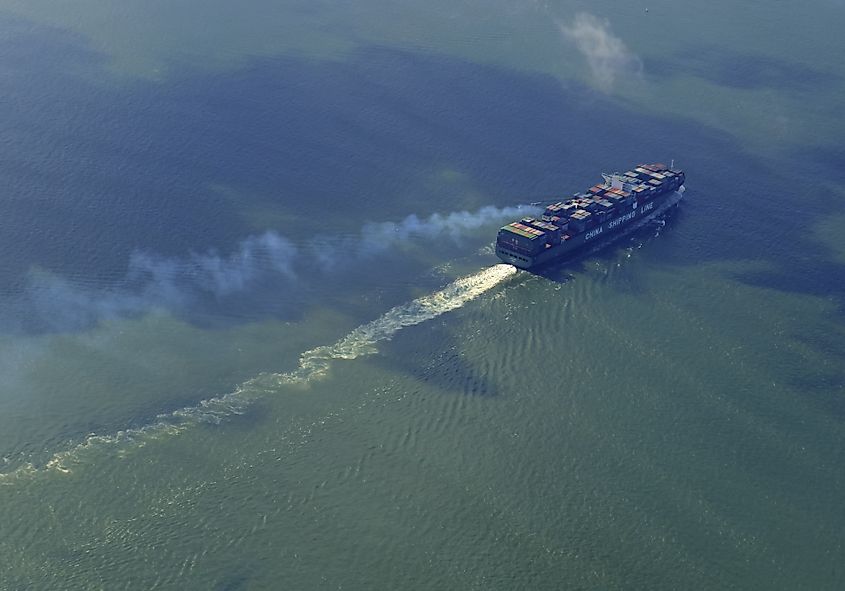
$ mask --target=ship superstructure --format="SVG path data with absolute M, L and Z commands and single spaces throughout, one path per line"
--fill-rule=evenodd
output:
M 679 201 L 682 195 L 685 176 L 683 171 L 660 163 L 640 165 L 624 173 L 602 174 L 604 182 L 591 187 L 584 193 L 578 193 L 568 199 L 549 204 L 540 218 L 527 217 L 504 226 L 499 231 L 496 242 L 496 255 L 504 261 L 522 268 L 531 268 L 566 256 L 597 239 L 621 232 L 623 228 L 630 228 L 655 217 Z

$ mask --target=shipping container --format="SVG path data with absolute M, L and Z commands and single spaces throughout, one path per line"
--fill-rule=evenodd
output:
M 601 231 L 611 233 L 629 223 L 635 223 L 635 211 L 631 205 L 643 204 L 654 209 L 656 214 L 669 200 L 665 193 L 680 186 L 684 180 L 683 171 L 669 169 L 661 163 L 639 165 L 622 174 L 602 175 L 606 182 L 593 185 L 585 192 L 575 193 L 572 197 L 554 203 L 546 207 L 541 216 L 524 218 L 501 229 L 497 238 L 497 255 L 506 262 L 525 268 L 538 265 L 562 256 L 557 254 L 578 248 L 590 237 Z
M 544 215 L 549 216 L 560 215 L 563 210 L 564 203 L 560 202 L 553 203 L 555 204 L 547 206 L 545 210 Z
M 576 232 L 582 232 L 585 230 L 592 219 L 592 214 L 586 210 L 580 209 L 572 214 L 569 220 L 569 227 Z
M 524 254 L 533 255 L 540 251 L 548 243 L 547 238 L 545 233 L 516 222 L 515 222 L 501 228 L 497 238 L 497 243 L 515 251 Z
M 522 223 L 536 230 L 544 232 L 546 235 L 546 242 L 549 244 L 557 244 L 560 242 L 561 228 L 553 224 L 539 220 L 536 220 L 532 218 L 523 218 Z

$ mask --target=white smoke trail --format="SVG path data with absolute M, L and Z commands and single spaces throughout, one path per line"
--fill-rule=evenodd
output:
M 392 247 L 398 242 L 419 238 L 431 239 L 444 237 L 457 241 L 468 232 L 475 231 L 500 220 L 516 218 L 538 213 L 540 208 L 528 205 L 520 205 L 511 207 L 500 208 L 492 206 L 483 207 L 473 212 L 465 211 L 453 212 L 445 215 L 436 213 L 422 219 L 414 214 L 408 216 L 400 222 L 391 222 L 371 223 L 364 226 L 361 233 L 361 254 L 386 250 Z
M 307 351 L 301 355 L 298 368 L 288 373 L 260 375 L 245 382 L 232 392 L 225 395 L 204 400 L 195 405 L 157 416 L 155 421 L 145 426 L 123 430 L 107 435 L 91 434 L 81 443 L 67 450 L 55 453 L 41 468 L 29 463 L 8 473 L 0 473 L 0 484 L 12 484 L 19 479 L 45 473 L 68 473 L 92 454 L 105 452 L 120 455 L 132 448 L 142 447 L 151 441 L 179 434 L 199 424 L 206 423 L 218 424 L 231 416 L 243 414 L 256 399 L 282 384 L 302 384 L 327 376 L 333 360 L 350 360 L 377 353 L 376 343 L 387 340 L 404 328 L 417 325 L 459 308 L 493 288 L 516 273 L 516 268 L 502 263 L 472 275 L 458 279 L 439 291 L 393 308 L 379 318 L 356 328 L 336 343 Z
M 629 75 L 640 76 L 643 68 L 642 63 L 638 56 L 631 52 L 622 40 L 613 33 L 609 22 L 605 19 L 600 19 L 591 14 L 582 12 L 577 14 L 571 24 L 557 22 L 562 34 L 575 44 L 580 53 L 585 57 L 589 66 L 595 83 L 603 92 L 610 92 L 619 76 Z
M 106 289 L 75 283 L 61 277 L 43 272 L 35 272 L 30 275 L 27 288 L 19 301 L 0 312 L 0 328 L 17 325 L 19 315 L 43 328 L 56 331 L 74 331 L 90 327 L 100 321 L 145 313 L 155 309 L 178 311 L 191 308 L 202 296 L 212 296 L 218 300 L 247 290 L 261 279 L 275 276 L 290 280 L 295 278 L 293 263 L 297 255 L 297 248 L 288 240 L 272 231 L 256 236 L 250 236 L 243 240 L 234 251 L 225 256 L 215 251 L 173 258 L 138 251 L 131 255 L 123 287 Z
M 146 253 L 136 252 L 131 257 L 128 275 L 130 279 L 146 281 L 148 289 L 154 285 L 157 292 L 168 292 L 178 286 L 179 282 L 190 283 L 200 290 L 222 297 L 244 290 L 262 274 L 276 274 L 294 279 L 293 261 L 297 254 L 297 249 L 290 241 L 274 232 L 268 231 L 260 235 L 248 237 L 240 242 L 237 249 L 228 256 L 223 256 L 213 251 L 202 254 L 193 254 L 185 260 L 159 258 Z
M 245 238 L 230 254 L 211 251 L 175 258 L 138 251 L 131 255 L 122 288 L 104 289 L 74 283 L 49 273 L 34 273 L 30 276 L 28 288 L 19 301 L 0 307 L 0 326 L 26 332 L 26 327 L 19 327 L 22 317 L 39 328 L 61 332 L 85 329 L 103 320 L 125 317 L 160 309 L 176 312 L 195 309 L 198 303 L 209 297 L 218 302 L 246 293 L 262 281 L 277 280 L 301 286 L 310 282 L 325 282 L 329 276 L 326 272 L 350 268 L 350 263 L 364 261 L 412 240 L 434 240 L 451 239 L 457 243 L 471 233 L 498 222 L 538 212 L 537 208 L 529 206 L 504 207 L 485 206 L 475 211 L 463 211 L 419 217 L 411 214 L 399 222 L 368 223 L 354 236 L 341 239 L 318 237 L 308 244 L 299 245 L 273 231 Z

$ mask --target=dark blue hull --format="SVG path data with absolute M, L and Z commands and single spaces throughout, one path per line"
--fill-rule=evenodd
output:
M 560 261 L 571 257 L 592 244 L 621 235 L 640 226 L 664 213 L 679 202 L 683 193 L 683 185 L 676 190 L 669 190 L 653 197 L 645 203 L 632 202 L 630 211 L 622 213 L 613 218 L 573 236 L 568 236 L 558 244 L 545 246 L 539 253 L 529 253 L 512 248 L 502 244 L 497 239 L 496 248 L 496 255 L 503 261 L 525 270 L 555 261 Z

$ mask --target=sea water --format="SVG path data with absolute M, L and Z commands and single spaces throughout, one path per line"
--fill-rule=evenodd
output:
M 839 589 L 845 580 L 842 530 L 845 260 L 841 134 L 841 5 L 820 0 L 806 7 L 672 3 L 620 7 L 604 2 L 382 3 L 289 2 L 68 4 L 1 0 L 0 9 L 0 515 L 0 589 L 615 589 Z M 671 216 L 577 260 L 531 274 L 497 263 L 491 244 L 499 225 L 533 212 L 529 203 L 585 189 L 607 172 L 671 158 L 688 175 L 684 202 Z

